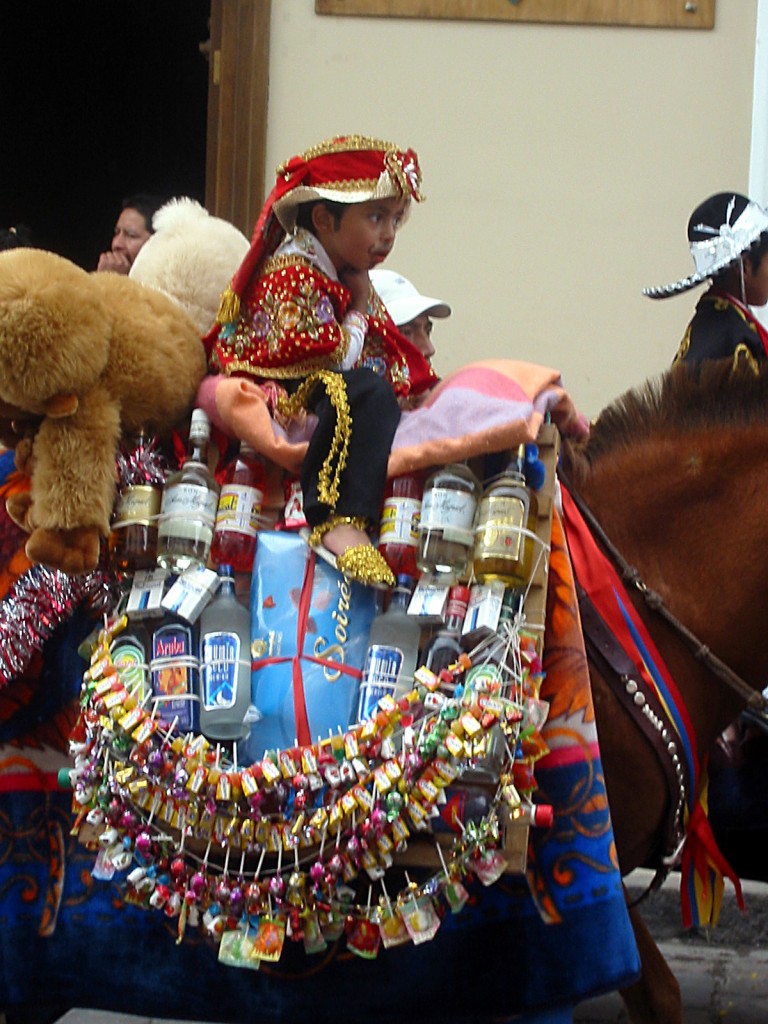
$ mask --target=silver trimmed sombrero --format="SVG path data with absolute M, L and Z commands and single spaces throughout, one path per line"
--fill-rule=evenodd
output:
M 695 272 L 683 279 L 671 284 L 643 289 L 643 294 L 653 299 L 663 299 L 686 291 L 711 278 L 736 261 L 758 241 L 763 233 L 768 231 L 768 214 L 756 203 L 737 193 L 720 193 L 703 202 L 694 212 L 689 223 L 688 231 L 690 250 L 694 262 Z M 725 220 L 718 226 L 703 221 L 696 223 L 698 213 L 716 203 L 725 205 Z M 735 215 L 737 203 L 742 211 Z M 695 235 L 705 236 L 696 239 Z

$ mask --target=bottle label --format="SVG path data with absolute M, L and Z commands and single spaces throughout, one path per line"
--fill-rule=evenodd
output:
M 152 655 L 151 670 L 152 688 L 160 718 L 169 723 L 178 718 L 178 728 L 183 731 L 193 729 L 195 695 L 197 687 L 197 673 L 199 662 L 192 652 L 192 628 L 178 624 L 167 624 L 156 629 L 152 638 Z
M 363 682 L 361 686 L 358 716 L 359 722 L 371 717 L 375 712 L 379 700 L 386 695 L 393 696 L 403 666 L 404 656 L 402 649 L 390 646 L 374 644 L 368 648 L 363 674 Z
M 204 710 L 209 711 L 222 710 L 232 708 L 236 703 L 240 652 L 240 638 L 236 633 L 224 631 L 206 633 L 201 640 L 202 699 Z
M 494 556 L 509 560 L 521 560 L 523 552 L 524 531 L 526 524 L 527 508 L 522 499 L 516 497 L 500 496 L 481 499 L 476 536 L 475 557 L 489 558 Z
M 215 519 L 215 532 L 232 532 L 251 537 L 256 536 L 263 499 L 263 492 L 257 488 L 235 484 L 227 484 L 222 487 Z
M 422 503 L 417 499 L 405 497 L 388 497 L 383 503 L 379 533 L 379 544 L 398 544 L 416 548 L 418 544 L 419 523 Z
M 160 490 L 150 485 L 136 485 L 128 487 L 122 491 L 119 497 L 112 529 L 117 529 L 130 525 L 140 525 L 149 526 L 157 516 L 160 510 L 161 498 Z
M 218 493 L 202 486 L 189 483 L 180 483 L 163 491 L 159 532 L 161 538 L 174 537 L 189 539 L 202 539 L 209 543 L 212 535 L 218 501 Z
M 125 687 L 137 701 L 142 702 L 148 697 L 151 691 L 149 683 L 149 667 L 147 663 L 147 655 L 142 644 L 137 640 L 126 638 L 113 653 L 113 662 L 122 683 Z
M 466 615 L 468 606 L 468 601 L 463 598 L 453 598 L 449 597 L 446 608 L 446 623 L 453 618 L 462 625 Z M 459 624 L 459 633 L 461 628 Z
M 181 518 L 197 518 L 203 521 L 214 523 L 218 501 L 218 496 L 216 492 L 198 484 L 187 483 L 181 482 L 163 492 L 161 511 L 163 516 L 177 516 Z
M 472 542 L 472 528 L 476 506 L 475 498 L 469 493 L 447 488 L 433 487 L 424 493 L 421 514 L 421 530 L 438 529 L 442 530 L 444 540 L 451 541 L 470 546 Z

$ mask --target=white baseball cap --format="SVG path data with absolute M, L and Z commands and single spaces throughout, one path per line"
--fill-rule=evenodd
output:
M 370 280 L 397 327 L 402 326 L 424 313 L 436 318 L 448 318 L 451 314 L 451 307 L 440 299 L 422 295 L 410 281 L 402 275 L 394 271 L 385 269 L 374 269 L 369 272 Z

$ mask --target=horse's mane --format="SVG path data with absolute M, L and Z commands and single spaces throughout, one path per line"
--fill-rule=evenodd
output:
M 579 453 L 591 463 L 620 448 L 627 447 L 656 434 L 684 433 L 719 427 L 744 427 L 756 423 L 768 423 L 768 363 L 757 370 L 742 361 L 736 367 L 728 360 L 709 360 L 695 371 L 680 362 L 663 374 L 625 393 L 604 409 L 592 426 L 589 438 Z

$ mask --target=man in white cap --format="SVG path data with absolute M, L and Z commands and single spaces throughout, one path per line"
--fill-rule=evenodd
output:
M 395 271 L 377 268 L 369 272 L 370 280 L 398 329 L 422 354 L 429 361 L 436 352 L 431 340 L 432 318 L 448 318 L 451 314 L 451 307 L 442 300 L 422 295 L 407 278 Z

